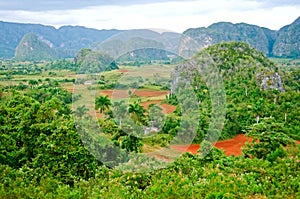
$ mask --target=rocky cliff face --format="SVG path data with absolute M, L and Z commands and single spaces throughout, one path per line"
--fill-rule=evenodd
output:
M 280 75 L 278 73 L 274 73 L 272 74 L 266 75 L 262 74 L 258 74 L 257 77 L 258 83 L 260 83 L 261 88 L 265 90 L 269 90 L 269 89 L 273 90 L 277 90 L 281 92 L 285 92 L 285 90 L 282 83 Z
M 278 34 L 278 38 L 277 38 L 272 51 L 273 55 L 277 57 L 300 58 L 300 16 L 297 20 L 290 25 L 284 27 L 279 30 Z

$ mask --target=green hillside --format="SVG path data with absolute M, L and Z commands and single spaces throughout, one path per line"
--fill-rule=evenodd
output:
M 207 48 L 196 55 L 189 61 L 177 66 L 176 70 L 173 74 L 173 79 L 190 79 L 199 100 L 202 121 L 199 127 L 198 137 L 201 141 L 205 135 L 208 128 L 211 113 L 207 115 L 207 112 L 211 112 L 211 107 L 215 106 L 211 100 L 212 94 L 206 91 L 215 92 L 219 92 L 211 89 L 216 89 L 213 84 L 214 79 L 220 79 L 225 92 L 226 102 L 226 112 L 223 131 L 221 136 L 224 138 L 238 134 L 244 131 L 250 126 L 259 122 L 261 118 L 272 118 L 280 123 L 284 123 L 289 130 L 285 132 L 295 139 L 300 139 L 299 127 L 291 127 L 297 122 L 295 126 L 299 126 L 299 111 L 299 93 L 297 93 L 297 87 L 289 87 L 285 81 L 287 74 L 279 68 L 262 53 L 251 47 L 247 43 L 234 42 L 217 44 Z M 176 85 L 170 86 L 176 89 Z M 178 83 L 174 80 L 173 85 Z
M 108 55 L 104 53 L 93 51 L 91 49 L 87 49 L 85 48 L 78 52 L 75 58 L 75 63 L 79 69 L 78 68 L 78 73 L 98 73 L 111 70 L 118 69 L 118 67 L 113 58 Z
M 16 49 L 15 55 L 15 59 L 19 61 L 25 61 L 46 60 L 50 60 L 59 59 L 60 57 L 59 53 L 54 48 L 52 43 L 46 40 L 43 40 L 33 33 L 29 33 L 24 36 Z

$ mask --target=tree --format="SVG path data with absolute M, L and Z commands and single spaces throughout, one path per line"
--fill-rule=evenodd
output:
M 152 128 L 155 127 L 161 129 L 163 127 L 165 119 L 165 116 L 162 111 L 163 109 L 159 106 L 155 104 L 150 104 L 149 107 L 149 116 L 152 127 Z
M 109 109 L 110 105 L 111 107 L 111 102 L 108 96 L 107 95 L 105 96 L 100 96 L 96 98 L 95 103 L 95 109 L 98 110 L 99 108 L 100 113 L 102 113 Z
M 293 143 L 293 141 L 285 132 L 284 125 L 280 123 L 278 123 L 272 118 L 263 118 L 261 122 L 259 124 L 255 124 L 251 126 L 245 131 L 247 136 L 251 137 L 254 141 L 247 143 L 243 150 L 244 154 L 249 157 L 254 157 L 262 159 L 268 159 L 270 154 L 274 153 L 274 151 L 283 149 L 282 147 Z
M 287 119 L 287 113 L 291 107 L 291 103 L 289 102 L 284 102 L 282 105 L 282 107 L 284 111 L 284 120 L 286 123 Z
M 75 116 L 80 117 L 78 118 L 82 118 L 84 114 L 86 114 L 89 109 L 85 107 L 87 106 L 83 105 L 78 107 L 77 107 L 75 111 L 73 112 Z
M 116 121 L 119 125 L 120 126 L 122 125 L 122 121 L 123 119 L 126 115 L 127 109 L 126 105 L 125 105 L 123 100 L 118 102 L 114 102 L 113 107 L 113 117 L 114 117 Z
M 128 110 L 131 115 L 132 119 L 136 122 L 143 124 L 145 124 L 145 117 L 144 113 L 147 111 L 137 102 L 133 102 L 135 103 L 129 105 L 129 109 Z
M 33 79 L 29 80 L 28 84 L 32 86 L 32 88 L 37 85 L 38 85 L 38 81 L 36 80 L 31 80 Z
M 261 115 L 263 114 L 265 101 L 263 98 L 261 98 L 257 101 L 256 101 L 253 107 L 253 111 L 255 115 L 256 119 L 256 123 L 259 123 Z

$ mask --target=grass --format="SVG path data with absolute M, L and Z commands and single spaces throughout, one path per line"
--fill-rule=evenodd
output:
M 95 90 L 89 90 L 87 85 L 83 85 L 82 84 L 74 86 L 73 94 L 76 95 L 81 95 L 81 96 L 77 101 L 73 102 L 73 106 L 72 108 L 73 110 L 80 106 L 86 105 L 84 106 L 90 110 L 94 110 L 94 104 L 95 100 L 96 92 Z
M 154 75 L 158 75 L 162 78 L 169 78 L 170 76 L 170 72 L 176 67 L 173 65 L 166 65 L 158 64 L 155 64 L 151 65 L 146 65 L 139 67 L 130 67 L 132 66 L 126 67 L 121 67 L 121 69 L 123 69 L 128 70 L 127 74 L 131 75 L 129 76 L 134 76 L 136 77 L 141 76 L 142 78 L 146 78 L 153 79 L 154 77 Z

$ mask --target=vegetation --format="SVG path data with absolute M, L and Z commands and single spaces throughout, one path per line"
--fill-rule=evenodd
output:
M 76 82 L 73 77 L 79 69 L 78 65 L 68 60 L 45 62 L 29 62 L 3 61 L 0 76 L 0 198 L 7 198 L 299 198 L 300 147 L 294 140 L 300 140 L 299 77 L 300 71 L 297 60 L 270 61 L 261 53 L 244 43 L 231 42 L 215 45 L 196 54 L 192 60 L 183 62 L 177 66 L 173 74 L 189 80 L 193 92 L 184 88 L 180 96 L 175 93 L 166 93 L 165 69 L 173 69 L 170 64 L 139 67 L 125 78 L 122 71 L 106 71 L 99 75 L 79 74 Z M 223 120 L 216 121 L 212 129 L 209 122 L 215 113 L 213 106 L 224 101 L 210 100 L 215 92 L 208 83 L 212 76 L 204 76 L 208 71 L 196 71 L 198 65 L 207 66 L 207 63 L 214 63 L 213 77 L 219 74 L 222 79 L 226 98 L 226 109 L 224 125 L 221 133 L 217 127 Z M 140 153 L 154 152 L 158 149 L 165 149 L 167 154 L 171 150 L 170 143 L 184 143 L 192 136 L 187 133 L 196 128 L 194 142 L 202 145 L 197 154 L 186 153 L 170 163 Z M 241 156 L 225 156 L 223 151 L 214 147 L 210 141 L 209 133 L 226 139 L 242 133 L 253 139 L 245 145 Z M 116 87 L 126 92 L 128 88 L 134 88 L 138 91 L 163 91 L 163 96 L 139 96 L 132 91 L 122 99 L 113 99 L 108 93 L 118 81 L 128 87 Z M 147 108 L 142 104 L 154 100 L 176 106 L 176 111 L 165 114 L 160 106 L 153 104 Z M 84 93 L 77 93 L 69 87 L 75 85 L 79 88 L 85 88 L 89 91 L 98 91 L 91 103 Z M 173 161 L 171 156 L 162 152 L 153 155 Z M 191 100 L 191 93 L 195 93 L 198 111 Z M 91 112 L 97 109 L 102 117 L 94 118 Z M 155 74 L 161 71 L 160 75 L 149 76 L 150 70 Z M 96 80 L 94 84 L 85 84 L 90 79 Z M 172 82 L 171 88 L 176 90 L 176 82 Z M 133 67 L 126 67 L 121 69 L 131 71 Z M 80 53 L 91 53 L 87 48 Z M 146 165 L 151 169 L 143 172 Z M 188 118 L 185 112 L 191 113 Z

